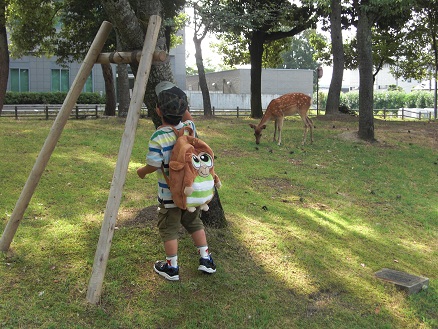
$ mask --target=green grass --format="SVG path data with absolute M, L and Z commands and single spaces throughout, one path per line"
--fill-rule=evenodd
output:
M 218 272 L 211 276 L 198 274 L 196 250 L 186 232 L 181 235 L 179 257 L 181 282 L 167 282 L 152 271 L 153 262 L 163 257 L 163 248 L 155 227 L 156 219 L 141 219 L 140 210 L 156 205 L 156 179 L 152 176 L 140 181 L 135 172 L 144 162 L 148 139 L 154 128 L 150 120 L 140 120 L 105 277 L 101 302 L 97 306 L 86 303 L 86 293 L 124 125 L 120 119 L 69 121 L 42 177 L 7 254 L 3 254 L 0 263 L 0 328 L 438 328 L 438 218 L 437 139 L 438 123 L 375 121 L 378 143 L 370 144 L 346 137 L 358 129 L 357 121 L 329 121 L 315 117 L 315 143 L 301 147 L 302 125 L 296 118 L 286 120 L 283 133 L 283 146 L 272 143 L 273 123 L 266 129 L 260 145 L 256 147 L 252 131 L 247 124 L 255 120 L 244 118 L 196 119 L 201 138 L 211 145 L 216 155 L 215 170 L 224 185 L 219 193 L 229 226 L 225 229 L 207 229 L 210 249 L 218 266 Z M 3 231 L 53 121 L 0 119 L 0 227 Z M 374 273 L 384 267 L 428 277 L 431 281 L 428 289 L 409 296 L 392 285 L 376 279 Z

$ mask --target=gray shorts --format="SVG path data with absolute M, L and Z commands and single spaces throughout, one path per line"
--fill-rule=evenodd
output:
M 197 231 L 204 229 L 204 225 L 200 218 L 200 209 L 201 208 L 197 207 L 195 212 L 191 212 L 177 208 L 166 208 L 162 205 L 160 205 L 158 213 L 158 223 L 157 225 L 162 241 L 167 241 L 171 240 L 178 239 L 178 235 L 181 225 L 191 234 Z

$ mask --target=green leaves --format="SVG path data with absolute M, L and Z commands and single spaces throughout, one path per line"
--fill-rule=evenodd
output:
M 17 58 L 32 52 L 37 55 L 45 55 L 50 56 L 53 52 L 53 46 L 49 40 L 56 35 L 56 15 L 59 8 L 59 2 L 31 0 L 27 1 L 11 0 L 10 4 L 7 9 L 7 26 L 11 33 L 10 37 L 11 43 L 10 48 L 11 56 Z

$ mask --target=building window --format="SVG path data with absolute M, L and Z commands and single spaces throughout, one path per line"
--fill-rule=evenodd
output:
M 10 69 L 10 90 L 16 92 L 28 92 L 29 90 L 29 70 L 27 69 Z
M 51 82 L 52 88 L 51 86 L 51 91 L 58 91 L 67 92 L 69 89 L 69 70 L 67 69 L 52 69 L 51 72 Z
M 93 92 L 93 79 L 92 74 L 91 72 L 87 79 L 84 86 L 83 91 L 86 92 Z

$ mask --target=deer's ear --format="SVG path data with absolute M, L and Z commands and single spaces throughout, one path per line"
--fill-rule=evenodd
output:
M 260 128 L 263 129 L 267 128 L 266 127 L 266 125 L 264 125 Z
M 250 127 L 254 129 L 257 127 L 253 124 L 249 124 Z

